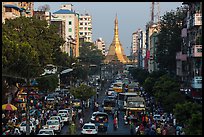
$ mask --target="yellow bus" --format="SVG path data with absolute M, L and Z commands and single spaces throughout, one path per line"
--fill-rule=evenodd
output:
M 116 92 L 123 92 L 123 83 L 121 82 L 115 82 L 117 83 L 113 83 L 113 90 Z

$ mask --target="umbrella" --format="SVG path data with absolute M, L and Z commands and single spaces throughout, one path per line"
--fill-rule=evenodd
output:
M 13 105 L 11 104 L 5 104 L 3 105 L 2 106 L 2 110 L 8 110 L 13 111 L 18 109 Z

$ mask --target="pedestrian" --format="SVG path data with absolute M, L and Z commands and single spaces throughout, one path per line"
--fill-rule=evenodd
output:
M 80 124 L 80 128 L 82 128 L 83 124 L 83 118 L 81 117 L 79 122 Z
M 115 131 L 117 128 L 117 117 L 114 117 L 113 123 L 113 127 Z
M 76 135 L 76 126 L 74 122 L 73 121 L 69 129 L 70 135 Z
M 133 135 L 134 133 L 134 125 L 132 121 L 130 119 L 130 134 Z

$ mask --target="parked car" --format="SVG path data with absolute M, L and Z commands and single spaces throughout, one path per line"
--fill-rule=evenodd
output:
M 45 123 L 47 124 L 42 128 L 47 129 L 52 129 L 56 132 L 60 132 L 61 130 L 61 126 L 59 120 L 49 120 Z
M 97 126 L 93 123 L 89 122 L 90 123 L 85 123 L 82 128 L 81 134 L 84 134 L 82 135 L 87 134 L 94 134 L 94 135 L 98 134 L 98 130 Z
M 19 126 L 21 132 L 25 133 L 26 131 L 26 121 L 25 121 L 21 122 L 21 124 Z M 34 132 L 36 131 L 36 125 L 34 125 L 34 124 L 31 120 L 30 123 L 30 134 L 33 128 Z
M 55 135 L 54 130 L 52 129 L 40 129 L 40 130 L 37 135 Z

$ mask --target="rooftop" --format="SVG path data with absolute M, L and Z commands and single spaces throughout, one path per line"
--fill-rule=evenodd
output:
M 69 10 L 61 9 L 57 11 L 52 14 L 77 14 L 74 12 Z

